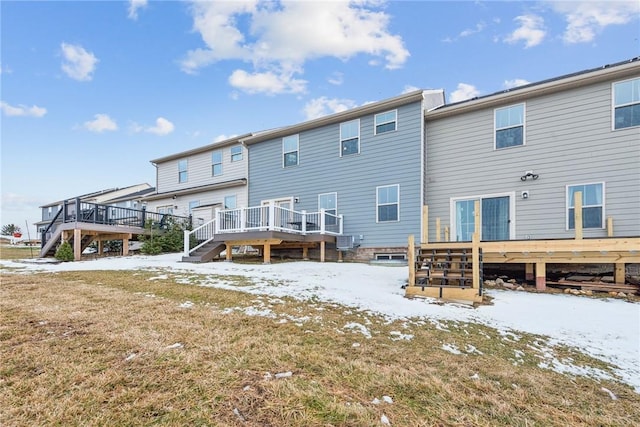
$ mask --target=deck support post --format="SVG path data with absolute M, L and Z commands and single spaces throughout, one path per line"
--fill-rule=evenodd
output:
M 74 246 L 74 259 L 75 261 L 79 261 L 81 260 L 82 250 L 81 245 L 82 247 L 82 230 L 80 229 L 75 229 L 73 230 Z
M 574 195 L 574 214 L 575 236 L 575 240 L 581 240 L 583 237 L 583 231 L 582 202 L 582 192 L 576 192 Z
M 232 245 L 229 243 L 225 243 L 226 248 L 225 249 L 225 261 L 228 262 L 232 262 Z
M 407 253 L 409 272 L 408 282 L 408 286 L 415 286 L 416 266 L 416 262 L 415 243 L 413 235 L 408 235 L 408 248 Z
M 99 241 L 98 239 L 98 250 L 97 252 L 100 256 L 104 255 L 104 242 L 101 238 Z
M 129 236 L 125 235 L 122 239 L 122 255 L 125 256 L 129 255 Z
M 326 250 L 326 243 L 323 239 L 320 243 L 320 260 L 321 262 L 325 262 Z
M 429 206 L 425 205 L 422 208 L 422 221 L 421 240 L 421 244 L 427 244 L 428 242 L 428 229 L 429 231 L 428 222 L 428 207 Z
M 438 216 L 436 219 L 436 242 L 441 242 L 441 224 L 440 219 Z
M 613 223 L 613 217 L 609 216 L 607 219 L 607 237 L 612 237 L 614 236 Z
M 450 240 L 450 233 L 449 226 L 445 226 L 444 229 L 444 240 L 445 242 L 449 242 Z
M 546 289 L 546 263 L 544 262 L 537 262 L 536 265 L 536 290 L 541 291 L 547 290 Z
M 308 252 L 308 248 L 307 246 L 303 246 L 302 251 L 302 257 L 304 261 L 309 260 Z
M 270 264 L 271 262 L 271 244 L 269 243 L 265 243 L 263 247 L 263 263 L 266 264 Z
M 533 282 L 535 280 L 534 269 L 534 264 L 532 263 L 526 263 L 525 266 L 525 281 L 529 282 Z
M 625 263 L 615 263 L 614 276 L 614 282 L 617 284 L 624 284 L 626 279 L 625 274 L 626 276 L 626 272 Z

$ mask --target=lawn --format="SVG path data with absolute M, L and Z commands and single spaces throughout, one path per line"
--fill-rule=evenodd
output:
M 431 322 L 427 319 L 393 320 L 333 303 L 260 295 L 183 283 L 169 274 L 140 271 L 88 271 L 24 274 L 0 270 L 0 426 L 64 425 L 363 426 L 390 425 L 397 426 L 595 426 L 640 425 L 640 395 L 623 383 L 558 373 L 540 366 L 546 345 L 543 337 L 524 333 L 512 340 L 492 328 L 464 322 Z M 564 358 L 608 371 L 608 365 L 569 348 L 556 347 L 554 351 Z M 242 287 L 244 278 L 230 275 L 218 278 Z

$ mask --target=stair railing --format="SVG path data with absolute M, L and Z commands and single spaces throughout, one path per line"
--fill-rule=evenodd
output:
M 184 230 L 184 256 L 187 257 L 192 253 L 214 239 L 215 235 L 215 228 L 216 220 L 215 218 L 192 230 Z M 195 247 L 191 248 L 190 249 L 192 238 L 199 242 Z

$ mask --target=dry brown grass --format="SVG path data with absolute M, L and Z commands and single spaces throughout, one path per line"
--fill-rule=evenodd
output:
M 39 255 L 40 246 L 28 246 L 8 245 L 0 244 L 0 259 L 16 259 L 37 258 Z
M 381 425 L 380 418 L 384 413 L 394 426 L 504 426 L 640 425 L 640 396 L 619 383 L 571 377 L 538 368 L 538 359 L 529 347 L 540 338 L 525 335 L 517 343 L 505 343 L 493 329 L 474 325 L 448 323 L 449 331 L 439 330 L 427 322 L 390 323 L 369 314 L 353 312 L 337 305 L 259 297 L 238 292 L 175 283 L 175 278 L 149 281 L 154 273 L 126 272 L 83 272 L 58 274 L 1 275 L 0 292 L 0 426 L 75 425 L 348 426 Z M 474 346 L 483 354 L 454 355 L 441 349 L 443 343 Z M 564 348 L 560 350 L 577 360 L 606 369 L 605 365 Z M 367 326 L 371 339 L 343 327 L 353 321 Z M 246 315 L 245 307 L 268 309 L 271 317 Z M 411 340 L 393 340 L 392 330 L 414 335 Z M 513 365 L 514 349 L 527 354 L 518 366 Z M 392 396 L 394 403 L 372 404 L 372 399 Z M 619 397 L 614 401 L 600 389 L 603 385 Z M 291 371 L 293 376 L 276 380 L 274 374 Z M 179 307 L 187 300 L 196 303 L 190 308 Z M 167 348 L 181 342 L 182 348 Z

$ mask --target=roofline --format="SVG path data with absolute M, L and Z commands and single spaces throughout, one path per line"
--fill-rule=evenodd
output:
M 168 161 L 177 159 L 196 154 L 199 154 L 210 150 L 240 143 L 240 139 L 248 137 L 252 135 L 252 133 L 247 133 L 242 135 L 227 139 L 222 141 L 218 141 L 210 144 L 185 151 L 173 154 L 152 160 L 150 160 L 150 163 L 155 164 L 162 163 Z
M 628 60 L 541 81 L 476 98 L 452 104 L 448 104 L 431 111 L 425 111 L 424 115 L 426 120 L 455 115 L 514 102 L 517 102 L 532 98 L 614 79 L 629 77 L 640 73 L 640 56 Z
M 167 191 L 162 193 L 157 193 L 140 198 L 143 202 L 163 199 L 169 197 L 187 195 L 201 192 L 233 187 L 247 184 L 247 178 L 241 178 L 239 179 L 212 184 L 211 184 L 171 191 Z
M 39 206 L 39 208 L 45 208 L 50 207 L 57 206 L 61 204 L 66 201 L 73 200 L 77 199 L 84 200 L 88 198 L 110 193 L 146 184 L 151 188 L 153 188 L 147 183 L 140 183 L 120 188 L 116 187 L 107 189 L 100 190 L 85 194 L 68 198 L 54 202 Z
M 353 119 L 368 114 L 395 108 L 402 105 L 423 100 L 423 93 L 428 91 L 421 90 L 417 90 L 381 101 L 371 103 L 342 112 L 337 113 L 289 126 L 282 127 L 271 131 L 262 132 L 248 137 L 241 138 L 240 142 L 246 145 L 251 145 L 271 139 L 290 135 L 326 125 Z

